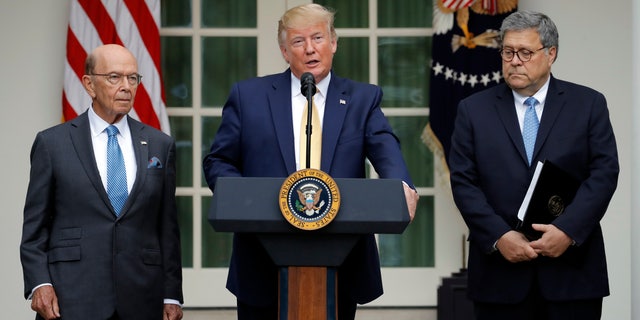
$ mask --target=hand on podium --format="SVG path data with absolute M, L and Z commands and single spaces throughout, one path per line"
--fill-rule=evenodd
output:
M 418 201 L 419 200 L 419 196 L 416 190 L 412 189 L 408 184 L 404 183 L 403 184 L 404 192 L 410 217 L 410 222 L 414 219 Z

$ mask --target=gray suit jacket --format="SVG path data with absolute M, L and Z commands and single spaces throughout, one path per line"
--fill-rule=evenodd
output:
M 38 133 L 31 151 L 31 172 L 25 207 L 21 252 L 26 298 L 34 287 L 43 283 L 52 283 L 59 299 L 61 316 L 65 319 L 105 319 L 116 311 L 124 319 L 162 319 L 163 298 L 171 298 L 182 302 L 181 257 L 175 198 L 175 144 L 172 138 L 159 131 L 128 118 L 138 170 L 134 185 L 119 217 L 116 217 L 101 180 L 94 156 L 87 112 L 76 118 Z

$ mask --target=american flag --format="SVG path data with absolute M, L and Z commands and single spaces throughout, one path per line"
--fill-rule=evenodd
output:
M 430 78 L 430 121 L 423 131 L 422 138 L 425 143 L 443 163 L 444 172 L 439 172 L 445 181 L 449 180 L 447 163 L 451 137 L 458 104 L 460 100 L 472 94 L 502 82 L 501 59 L 499 53 L 498 32 L 504 18 L 517 9 L 517 0 L 434 0 L 433 22 L 434 34 L 432 40 L 432 56 Z
M 112 43 L 121 45 L 129 49 L 137 59 L 139 72 L 144 78 L 137 90 L 134 106 L 129 115 L 170 135 L 169 123 L 166 108 L 164 90 L 162 85 L 160 51 L 160 0 L 71 0 L 70 15 L 67 38 L 67 49 L 64 74 L 64 86 L 62 98 L 64 121 L 72 119 L 83 112 L 90 106 L 91 100 L 84 90 L 81 80 L 84 73 L 84 62 L 88 54 L 99 45 Z

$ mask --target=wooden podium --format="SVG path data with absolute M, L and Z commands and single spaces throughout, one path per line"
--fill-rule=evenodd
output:
M 221 177 L 217 180 L 208 217 L 209 221 L 215 230 L 219 232 L 255 233 L 275 264 L 280 267 L 279 290 L 279 320 L 294 320 L 298 319 L 319 320 L 337 320 L 337 270 L 362 235 L 377 233 L 401 234 L 409 223 L 409 216 L 402 181 L 393 179 L 334 179 L 340 190 L 341 204 L 336 218 L 324 228 L 310 231 L 298 229 L 285 220 L 278 205 L 278 193 L 285 178 L 255 178 Z

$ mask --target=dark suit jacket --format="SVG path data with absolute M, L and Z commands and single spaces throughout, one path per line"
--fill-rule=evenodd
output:
M 217 177 L 228 176 L 263 177 L 286 177 L 296 171 L 292 117 L 290 70 L 283 73 L 243 81 L 234 85 L 224 108 L 222 122 L 210 152 L 204 159 L 204 172 L 210 188 L 214 190 Z M 411 181 L 401 153 L 398 140 L 380 109 L 382 93 L 379 87 L 337 77 L 333 72 L 326 97 L 322 135 L 321 169 L 334 178 L 365 178 L 365 158 L 369 159 L 381 177 L 402 179 L 411 185 Z M 227 288 L 243 302 L 258 306 L 276 303 L 277 295 L 277 269 L 253 235 L 235 234 Z M 338 271 L 340 295 L 347 295 L 359 303 L 369 302 L 382 294 L 382 289 L 377 250 L 373 234 L 362 238 Z
M 577 242 L 558 258 L 540 257 L 531 262 L 513 264 L 506 261 L 499 252 L 490 253 L 493 245 L 501 235 L 516 227 L 518 210 L 526 192 L 535 166 L 528 166 L 522 137 L 515 110 L 512 91 L 504 83 L 469 97 L 460 102 L 456 119 L 449 162 L 454 199 L 470 231 L 469 270 L 469 294 L 472 299 L 486 302 L 509 303 L 521 301 L 536 278 L 544 297 L 551 300 L 569 300 L 602 297 L 609 294 L 606 260 L 600 221 L 616 188 L 619 169 L 614 135 L 610 122 L 605 98 L 602 94 L 586 87 L 559 80 L 552 77 L 550 83 L 533 154 L 533 162 L 549 159 L 583 182 L 573 201 L 553 224 Z
M 120 216 L 116 217 L 100 178 L 93 150 L 87 112 L 72 120 L 38 133 L 31 151 L 31 172 L 25 207 L 21 252 L 26 298 L 34 287 L 43 283 L 52 283 L 59 299 L 61 316 L 65 319 L 105 319 L 116 310 L 123 319 L 162 319 L 163 298 L 170 298 L 182 301 L 180 248 L 175 199 L 175 145 L 173 139 L 159 131 L 128 118 L 138 168 L 135 183 Z M 154 157 L 159 158 L 159 164 L 150 160 Z

